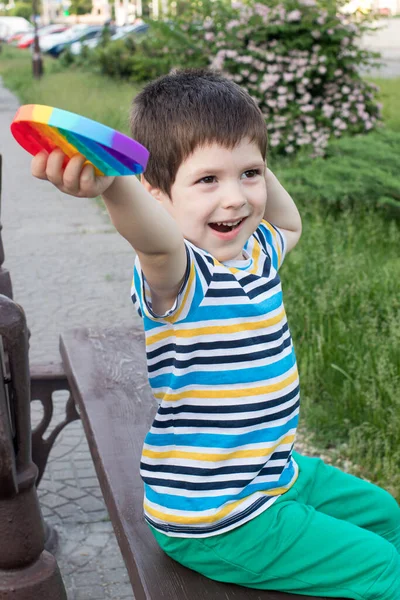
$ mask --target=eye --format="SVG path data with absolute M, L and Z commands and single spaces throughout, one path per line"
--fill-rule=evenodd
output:
M 261 169 L 251 169 L 246 171 L 242 174 L 242 178 L 246 178 L 245 179 L 249 178 L 254 178 L 259 175 L 261 175 Z
M 207 176 L 206 176 L 200 179 L 197 183 L 203 183 L 210 184 L 215 182 L 216 181 L 216 177 L 211 175 Z

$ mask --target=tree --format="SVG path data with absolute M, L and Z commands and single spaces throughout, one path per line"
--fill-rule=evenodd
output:
M 82 15 L 85 14 L 90 13 L 92 9 L 92 0 L 72 0 L 69 9 L 70 14 Z

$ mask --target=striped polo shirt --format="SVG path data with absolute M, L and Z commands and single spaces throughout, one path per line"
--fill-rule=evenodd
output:
M 296 360 L 282 299 L 282 291 L 278 271 L 285 253 L 285 239 L 277 227 L 263 221 L 244 246 L 245 260 L 221 263 L 207 252 L 185 240 L 188 262 L 185 279 L 174 305 L 164 316 L 156 315 L 152 309 L 150 291 L 136 258 L 131 296 L 144 323 L 149 382 L 159 406 L 153 424 L 144 441 L 140 472 L 144 482 L 144 508 L 146 521 L 157 530 L 170 536 L 191 537 L 211 536 L 231 530 L 260 514 L 293 485 L 298 475 L 298 468 L 292 456 L 299 411 L 299 384 Z

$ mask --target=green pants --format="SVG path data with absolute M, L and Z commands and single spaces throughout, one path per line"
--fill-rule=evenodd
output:
M 217 581 L 233 583 L 251 588 L 281 591 L 298 594 L 368 600 L 400 600 L 400 508 L 392 496 L 378 487 L 327 465 L 320 459 L 304 457 L 295 453 L 294 457 L 299 466 L 299 476 L 294 486 L 268 509 L 247 523 L 227 533 L 205 538 L 182 538 L 170 537 L 151 529 L 160 546 L 169 556 L 189 568 Z

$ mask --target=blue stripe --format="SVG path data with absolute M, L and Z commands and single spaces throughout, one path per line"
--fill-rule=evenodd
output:
M 184 387 L 189 385 L 210 387 L 215 386 L 219 387 L 226 385 L 254 383 L 255 387 L 257 384 L 266 385 L 269 379 L 275 378 L 286 374 L 295 364 L 295 357 L 292 349 L 289 355 L 279 360 L 272 364 L 255 367 L 251 367 L 251 362 L 247 368 L 227 370 L 223 370 L 223 365 L 221 365 L 221 371 L 197 371 L 191 372 L 185 375 L 179 375 L 167 373 L 152 377 L 149 374 L 149 381 L 152 388 L 169 387 L 171 391 L 179 391 Z
M 173 433 L 167 434 L 149 432 L 145 439 L 145 444 L 158 447 L 169 446 L 187 446 L 194 449 L 209 448 L 234 449 L 238 446 L 268 442 L 274 441 L 283 436 L 291 429 L 297 426 L 298 420 L 298 415 L 294 415 L 287 423 L 279 426 L 262 429 L 241 434 L 231 435 L 222 432 L 217 434 L 202 433 L 184 434 Z M 204 427 L 207 427 L 207 421 L 204 421 Z M 293 407 L 294 411 L 297 408 Z
M 272 490 L 287 485 L 292 479 L 294 475 L 294 469 L 292 461 L 289 467 L 283 471 L 281 478 L 277 481 L 250 484 L 244 488 L 237 494 L 223 495 L 212 497 L 191 498 L 169 494 L 155 492 L 148 484 L 144 484 L 146 497 L 149 501 L 169 509 L 197 512 L 222 508 L 226 503 L 246 498 L 255 492 Z

